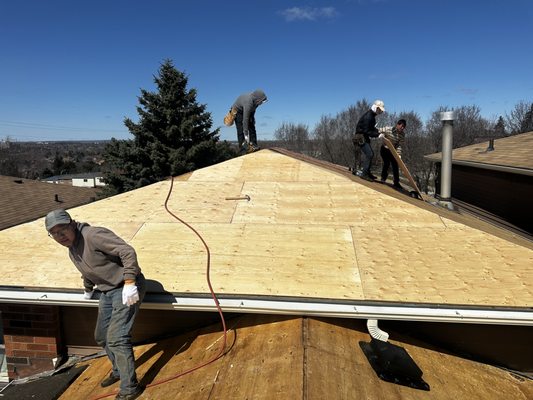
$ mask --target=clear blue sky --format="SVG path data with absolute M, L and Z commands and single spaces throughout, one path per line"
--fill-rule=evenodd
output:
M 222 118 L 238 94 L 260 88 L 266 92 L 269 101 L 258 109 L 256 116 L 259 140 L 269 139 L 282 122 L 304 123 L 312 130 L 322 115 L 335 115 L 363 98 L 371 101 L 380 98 L 390 112 L 416 111 L 424 121 L 440 106 L 454 107 L 474 104 L 480 107 L 483 116 L 490 119 L 510 112 L 519 101 L 533 101 L 533 0 L 341 0 L 337 1 L 245 0 L 143 0 L 2 0 L 0 4 L 0 139 L 11 138 L 18 141 L 132 138 L 123 124 L 124 116 L 139 120 L 136 111 L 140 89 L 155 90 L 153 78 L 164 59 L 172 59 L 175 67 L 189 76 L 189 88 L 197 88 L 199 102 L 206 105 L 213 118 L 213 127 L 221 126 L 221 139 L 236 140 L 235 129 L 222 126 Z

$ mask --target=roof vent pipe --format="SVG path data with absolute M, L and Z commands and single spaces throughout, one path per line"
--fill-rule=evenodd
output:
M 451 187 L 452 165 L 452 153 L 453 131 L 454 112 L 452 111 L 440 112 L 440 116 L 442 123 L 442 149 L 441 172 L 441 183 L 439 203 L 442 206 L 451 210 L 454 209 L 451 199 Z
M 490 139 L 489 141 L 489 145 L 487 149 L 486 150 L 487 152 L 495 150 L 494 149 L 494 139 Z

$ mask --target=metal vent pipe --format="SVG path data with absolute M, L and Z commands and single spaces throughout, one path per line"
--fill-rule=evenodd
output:
M 440 204 L 445 207 L 453 210 L 453 206 L 451 202 L 451 187 L 452 165 L 452 154 L 453 132 L 454 111 L 448 111 L 446 112 L 441 112 L 440 116 L 442 123 L 442 149 L 441 172 Z

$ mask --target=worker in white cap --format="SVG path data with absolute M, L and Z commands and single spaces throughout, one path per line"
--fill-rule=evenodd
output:
M 370 170 L 373 157 L 374 157 L 374 153 L 370 144 L 370 138 L 376 138 L 380 136 L 380 133 L 376 127 L 376 116 L 386 111 L 383 100 L 376 100 L 368 111 L 363 114 L 359 120 L 356 127 L 356 132 L 353 139 L 354 145 L 359 146 L 363 155 L 363 167 L 361 177 L 364 179 L 374 181 L 377 177 L 372 174 Z

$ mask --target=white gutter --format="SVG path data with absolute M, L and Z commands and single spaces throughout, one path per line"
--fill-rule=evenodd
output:
M 533 309 L 509 310 L 452 306 L 441 307 L 425 305 L 406 306 L 405 304 L 349 304 L 317 299 L 309 299 L 309 301 L 285 300 L 274 300 L 270 297 L 263 299 L 252 299 L 246 298 L 218 299 L 223 312 L 272 314 L 283 315 L 298 315 L 324 317 L 389 320 L 488 324 L 533 326 Z M 13 290 L 2 288 L 0 292 L 0 303 L 36 304 L 68 306 L 98 306 L 98 300 L 84 300 L 82 293 L 77 293 Z M 213 298 L 185 297 L 176 297 L 172 295 L 152 294 L 146 296 L 142 305 L 142 309 L 217 312 Z

